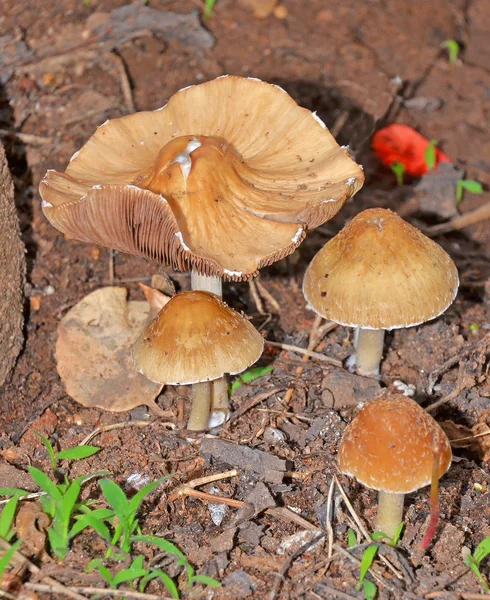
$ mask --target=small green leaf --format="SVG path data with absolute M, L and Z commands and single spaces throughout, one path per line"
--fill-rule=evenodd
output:
M 173 555 L 187 562 L 187 558 L 183 552 L 174 544 L 163 538 L 156 536 L 145 535 L 147 536 L 136 536 L 132 538 L 132 542 L 142 542 L 156 546 L 165 553 Z
M 87 458 L 93 455 L 98 452 L 100 448 L 92 446 L 78 446 L 71 448 L 60 451 L 57 456 L 58 459 L 73 460 L 77 460 Z
M 483 559 L 487 557 L 490 553 L 490 537 L 487 537 L 479 543 L 474 552 L 473 555 L 475 562 L 479 565 Z
M 205 0 L 204 19 L 206 21 L 208 21 L 212 13 L 216 0 Z
M 25 496 L 30 494 L 30 492 L 19 488 L 0 488 L 0 496 L 16 496 L 20 497 Z
M 449 39 L 442 42 L 441 47 L 448 49 L 449 61 L 451 64 L 455 64 L 458 58 L 460 47 L 457 41 L 453 39 Z
M 390 167 L 394 174 L 395 174 L 397 181 L 397 185 L 401 187 L 402 186 L 404 185 L 404 180 L 405 166 L 400 162 L 394 162 Z
M 14 521 L 16 511 L 19 497 L 16 495 L 9 500 L 5 506 L 0 514 L 0 537 L 8 542 L 12 536 L 11 527 Z
M 242 384 L 247 384 L 273 371 L 274 368 L 271 364 L 266 366 L 253 368 L 246 371 L 238 376 L 235 380 L 231 386 L 231 393 L 235 392 Z
M 357 537 L 355 532 L 351 529 L 349 529 L 348 532 L 348 547 L 351 548 L 357 545 Z
M 129 508 L 131 513 L 136 513 L 140 505 L 146 496 L 148 495 L 162 483 L 168 479 L 168 477 L 164 477 L 150 483 L 139 490 L 131 499 L 129 503 Z
M 113 508 L 118 518 L 121 522 L 127 520 L 130 512 L 130 505 L 123 491 L 113 480 L 104 479 L 99 482 L 104 496 L 109 505 Z
M 434 169 L 436 165 L 437 160 L 436 147 L 439 141 L 435 139 L 431 139 L 424 153 L 425 162 L 429 171 Z
M 5 571 L 13 556 L 22 543 L 22 540 L 17 540 L 0 558 L 0 582 L 2 578 Z
M 392 541 L 392 545 L 396 547 L 398 544 L 401 537 L 401 535 L 403 531 L 405 523 L 402 521 L 397 527 L 395 531 L 395 533 L 391 541 Z
M 70 531 L 70 537 L 73 537 L 85 528 L 90 527 L 96 531 L 101 537 L 107 540 L 111 540 L 111 535 L 109 530 L 102 520 L 98 519 L 92 514 L 85 514 L 76 516 L 76 522 Z
M 200 583 L 207 586 L 214 588 L 218 588 L 221 587 L 221 583 L 217 580 L 211 577 L 205 575 L 201 575 L 197 574 L 199 575 L 194 575 L 192 578 L 192 583 Z
M 359 582 L 361 585 L 367 573 L 373 562 L 375 557 L 378 550 L 378 545 L 371 545 L 366 548 L 361 559 Z
M 129 568 L 122 570 L 115 575 L 113 579 L 113 583 L 116 588 L 119 585 L 124 582 L 133 581 L 142 577 L 148 574 L 149 570 L 143 567 L 143 556 L 137 556 Z
M 477 564 L 473 562 L 474 563 L 468 564 L 466 563 L 469 567 L 474 573 L 480 582 L 483 587 L 487 592 L 490 591 L 488 584 L 479 569 Z
M 51 463 L 53 471 L 57 470 L 56 469 L 56 458 L 54 450 L 52 445 L 48 439 L 44 436 L 38 432 L 32 430 L 34 434 L 42 440 L 46 447 L 51 460 Z
M 372 582 L 368 580 L 364 580 L 363 583 L 363 589 L 365 597 L 366 600 L 374 600 L 375 597 L 377 593 L 377 586 Z
M 63 535 L 59 532 L 52 526 L 48 530 L 48 536 L 51 548 L 60 561 L 64 559 L 68 551 L 68 539 Z
M 41 471 L 35 467 L 29 466 L 28 470 L 34 482 L 44 491 L 45 491 L 52 500 L 61 502 L 62 498 L 62 495 L 55 483 L 46 475 Z
M 176 585 L 170 576 L 163 571 L 159 569 L 155 569 L 150 571 L 142 580 L 140 583 L 140 591 L 143 593 L 149 581 L 156 578 L 160 579 L 170 594 L 175 600 L 179 600 L 179 593 L 178 589 Z
M 464 190 L 469 192 L 473 194 L 482 194 L 483 192 L 483 187 L 481 183 L 475 180 L 460 180 L 462 186 Z

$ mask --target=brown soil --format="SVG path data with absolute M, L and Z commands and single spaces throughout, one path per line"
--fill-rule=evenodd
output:
M 49 456 L 30 428 L 45 434 L 61 449 L 76 445 L 96 427 L 141 417 L 141 412 L 118 414 L 82 408 L 66 395 L 55 368 L 56 327 L 64 313 L 88 293 L 109 283 L 109 251 L 65 239 L 43 218 L 36 186 L 47 168 L 61 169 L 101 122 L 132 111 L 159 108 L 178 89 L 228 73 L 278 82 L 301 104 L 317 112 L 343 144 L 349 144 L 368 175 L 363 189 L 333 221 L 311 233 L 294 256 L 261 271 L 261 280 L 280 305 L 279 313 L 265 302 L 272 315 L 263 328 L 269 339 L 305 346 L 314 319 L 301 294 L 302 275 L 313 254 L 354 214 L 372 205 L 406 210 L 406 218 L 423 227 L 434 222 L 419 212 L 409 212 L 412 185 L 397 190 L 391 171 L 380 166 L 368 143 L 373 130 L 391 121 L 406 122 L 434 139 L 470 177 L 490 186 L 490 66 L 488 48 L 490 5 L 484 0 L 423 2 L 347 0 L 283 0 L 288 14 L 256 19 L 246 1 L 218 0 L 207 27 L 215 40 L 212 48 L 194 47 L 188 39 L 142 32 L 115 48 L 90 45 L 86 22 L 125 4 L 124 0 L 41 2 L 37 0 L 2 0 L 0 34 L 14 38 L 8 45 L 12 66 L 0 71 L 0 128 L 12 169 L 28 266 L 25 345 L 9 384 L 2 389 L 1 462 L 14 468 L 0 485 L 24 485 L 27 465 L 49 470 Z M 224 587 L 213 592 L 200 587 L 183 597 L 226 598 L 267 598 L 287 557 L 278 550 L 284 539 L 303 528 L 262 512 L 236 528 L 231 507 L 219 526 L 213 523 L 207 503 L 194 498 L 168 503 L 167 498 L 181 483 L 234 467 L 199 454 L 200 443 L 157 419 L 145 428 L 127 428 L 104 433 L 93 439 L 102 449 L 95 457 L 70 465 L 71 476 L 106 468 L 123 487 L 135 472 L 152 480 L 173 472 L 173 478 L 149 498 L 141 511 L 142 531 L 170 538 L 184 550 L 199 572 L 220 578 Z M 316 527 L 324 527 L 329 486 L 336 469 L 336 448 L 357 402 L 372 399 L 379 388 L 326 363 L 309 361 L 301 378 L 294 377 L 301 356 L 268 348 L 261 362 L 274 364 L 274 373 L 240 389 L 233 399 L 234 409 L 272 388 L 280 389 L 215 435 L 287 459 L 288 469 L 300 475 L 267 485 L 278 506 L 289 506 Z M 387 335 L 380 386 L 389 388 L 397 380 L 415 386 L 417 400 L 427 405 L 454 390 L 453 398 L 435 413 L 436 418 L 471 427 L 488 422 L 490 406 L 486 362 L 490 313 L 485 287 L 490 268 L 490 226 L 484 223 L 436 239 L 457 262 L 463 287 L 448 313 L 432 323 Z M 402 574 L 399 580 L 378 561 L 379 598 L 460 598 L 462 593 L 479 592 L 482 587 L 462 562 L 462 547 L 473 549 L 490 531 L 488 452 L 456 448 L 456 461 L 441 482 L 441 520 L 433 543 L 423 556 L 416 550 L 429 522 L 428 489 L 409 495 L 406 500 L 406 530 L 399 549 L 387 554 Z M 360 569 L 342 554 L 328 563 L 324 542 L 292 560 L 276 594 L 276 598 L 363 598 L 355 588 Z M 46 556 L 38 564 L 64 583 L 85 581 L 84 569 L 90 557 L 103 556 L 104 546 L 88 534 L 77 537 L 62 567 Z M 156 266 L 118 253 L 115 258 L 115 279 L 128 287 L 131 299 L 143 299 L 135 279 L 153 275 Z M 338 476 L 354 508 L 370 531 L 374 525 L 376 495 L 345 477 Z M 259 313 L 248 284 L 228 284 L 225 291 L 226 302 L 250 315 L 259 328 L 267 318 Z M 261 477 L 241 469 L 237 477 L 214 484 L 218 495 L 244 500 Z M 327 335 L 321 351 L 344 361 L 352 352 L 352 331 L 339 327 Z M 346 549 L 351 517 L 335 491 L 333 525 L 336 543 Z M 149 7 L 184 14 L 203 10 L 200 0 L 150 0 Z M 190 391 L 166 388 L 157 402 L 174 415 L 168 422 L 176 425 L 178 401 Z M 461 63 L 450 65 L 440 43 L 455 38 L 462 44 Z M 460 209 L 465 212 L 489 200 L 488 194 L 466 197 Z M 461 358 L 441 373 L 429 394 L 430 374 L 454 356 Z M 178 289 L 188 289 L 188 277 L 169 273 Z M 281 401 L 290 383 L 296 393 L 287 408 Z M 94 481 L 84 488 L 85 496 L 101 496 Z M 269 427 L 283 431 L 284 440 L 275 440 Z M 166 595 L 156 582 L 147 591 Z M 129 81 L 131 94 L 123 93 Z

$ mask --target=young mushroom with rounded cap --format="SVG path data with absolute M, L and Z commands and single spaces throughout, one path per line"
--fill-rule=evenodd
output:
M 310 264 L 304 278 L 303 293 L 311 308 L 318 314 L 341 325 L 357 328 L 356 357 L 356 369 L 360 375 L 377 376 L 383 351 L 384 331 L 418 325 L 441 315 L 452 303 L 457 293 L 459 282 L 456 266 L 447 253 L 437 244 L 389 209 L 373 208 L 361 212 L 319 251 Z
M 226 374 L 234 374 L 241 373 L 261 357 L 264 341 L 261 335 L 246 318 L 230 308 L 214 294 L 200 291 L 182 292 L 173 297 L 163 308 L 158 315 L 147 327 L 135 344 L 133 351 L 133 359 L 136 369 L 150 379 L 156 382 L 173 385 L 193 384 L 193 403 L 188 425 L 189 430 L 201 430 L 208 427 L 210 412 L 210 387 Z
M 237 281 L 252 279 L 260 269 L 292 253 L 305 237 L 307 231 L 332 218 L 364 182 L 364 172 L 350 157 L 346 148 L 340 147 L 318 117 L 300 106 L 281 88 L 256 79 L 226 76 L 178 91 L 161 110 L 134 114 L 105 122 L 72 158 L 64 173 L 49 170 L 40 184 L 43 212 L 54 226 L 71 237 L 147 258 L 181 271 L 192 270 L 192 288 L 221 294 L 221 279 Z
M 392 538 L 403 519 L 404 495 L 410 493 L 428 485 L 432 482 L 434 459 L 434 447 L 438 447 L 438 479 L 449 469 L 452 456 L 450 444 L 443 430 L 429 414 L 414 401 L 401 394 L 390 394 L 385 397 L 380 397 L 365 405 L 346 429 L 338 451 L 338 460 L 341 472 L 355 478 L 365 486 L 379 491 L 378 515 L 376 529 Z

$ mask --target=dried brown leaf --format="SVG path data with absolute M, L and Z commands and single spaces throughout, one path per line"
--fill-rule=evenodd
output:
M 151 406 L 158 414 L 162 412 L 156 404 L 155 399 L 162 389 L 161 385 L 151 381 L 135 370 L 131 357 L 131 347 L 145 326 L 149 315 L 150 308 L 148 302 L 136 301 L 127 302 L 127 289 L 120 287 L 105 287 L 89 294 L 65 315 L 58 326 L 58 338 L 56 346 L 57 369 L 69 395 L 76 401 L 86 407 L 95 407 L 115 412 L 127 411 L 141 405 Z
M 42 510 L 40 504 L 33 502 L 23 502 L 17 514 L 15 522 L 15 526 L 17 537 L 23 541 L 23 551 L 29 555 L 39 557 L 43 552 L 45 548 L 46 536 L 46 530 L 50 523 L 50 519 Z

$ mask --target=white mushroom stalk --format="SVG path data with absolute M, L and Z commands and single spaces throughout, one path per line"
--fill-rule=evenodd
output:
M 369 329 L 357 328 L 356 333 L 357 339 L 355 361 L 357 373 L 363 376 L 370 377 L 378 377 L 380 370 L 380 363 L 383 355 L 384 329 Z

